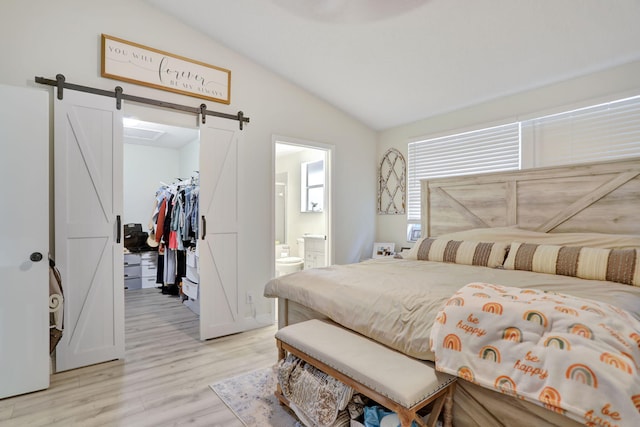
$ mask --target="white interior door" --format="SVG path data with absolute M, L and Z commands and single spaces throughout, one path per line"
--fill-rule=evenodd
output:
M 0 179 L 3 183 L 1 192 L 0 219 L 0 302 L 0 399 L 6 397 L 47 388 L 49 384 L 49 307 L 48 303 L 49 199 L 49 133 L 48 92 L 40 90 L 0 85 Z M 43 257 L 40 261 L 31 261 L 31 253 L 37 260 L 37 252 Z
M 63 101 L 56 98 L 54 105 L 55 125 L 55 247 L 56 261 L 65 285 L 64 333 L 56 352 L 56 368 L 61 371 L 124 357 L 124 300 L 122 216 L 123 193 L 123 148 L 122 111 L 116 109 L 115 99 L 65 89 Z
M 238 222 L 238 151 L 243 136 L 236 121 L 207 117 L 206 124 L 200 126 L 200 206 L 201 224 L 199 248 L 200 276 L 200 336 L 202 340 L 230 334 L 249 329 L 256 325 L 247 325 L 244 320 L 244 293 L 239 284 L 238 275 L 238 236 L 240 229 Z

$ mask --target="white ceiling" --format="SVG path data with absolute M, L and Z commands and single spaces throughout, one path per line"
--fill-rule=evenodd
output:
M 199 130 L 194 128 L 186 128 L 148 122 L 141 121 L 129 118 L 123 120 L 124 130 L 123 128 L 124 137 L 123 142 L 126 144 L 135 144 L 174 149 L 179 149 L 191 142 L 199 138 Z
M 382 130 L 457 109 L 640 59 L 640 0 L 249 0 L 145 0 L 150 3 L 205 33 L 220 43 L 242 54 L 341 109 L 376 130 Z

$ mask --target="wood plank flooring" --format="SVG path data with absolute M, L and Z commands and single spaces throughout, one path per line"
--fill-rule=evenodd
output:
M 268 327 L 203 342 L 199 340 L 198 317 L 182 304 L 177 297 L 163 295 L 156 289 L 125 291 L 126 360 L 109 362 L 52 375 L 50 389 L 16 397 L 0 400 L 0 426 L 82 426 L 209 426 L 242 427 L 241 423 L 209 387 L 213 382 L 245 372 L 273 365 L 278 358 L 274 338 L 276 326 Z

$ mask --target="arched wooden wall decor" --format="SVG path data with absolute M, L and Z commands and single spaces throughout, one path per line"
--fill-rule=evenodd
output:
M 404 214 L 406 203 L 406 163 L 404 157 L 398 150 L 391 148 L 386 152 L 381 161 L 379 166 L 378 183 L 378 214 Z

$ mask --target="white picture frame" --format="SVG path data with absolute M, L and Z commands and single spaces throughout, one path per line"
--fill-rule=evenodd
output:
M 381 258 L 389 256 L 395 256 L 395 243 L 376 242 L 373 246 L 372 258 Z

